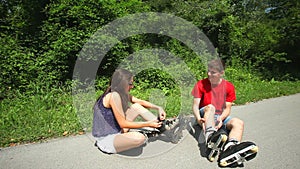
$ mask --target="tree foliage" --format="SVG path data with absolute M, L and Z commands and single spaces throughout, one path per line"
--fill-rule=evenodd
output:
M 248 67 L 252 69 L 257 69 L 269 78 L 288 79 L 300 78 L 299 63 L 300 15 L 299 11 L 300 3 L 296 0 L 270 0 L 266 1 L 248 0 L 239 1 L 235 0 L 219 0 L 215 1 L 205 0 L 165 0 L 161 1 L 149 0 L 116 1 L 90 0 L 75 1 L 71 0 L 30 0 L 26 1 L 12 0 L 1 0 L 0 5 L 0 40 L 1 44 L 0 49 L 0 89 L 1 97 L 8 97 L 11 91 L 18 90 L 25 92 L 35 85 L 47 85 L 54 86 L 65 82 L 71 79 L 73 67 L 79 52 L 90 37 L 101 27 L 118 18 L 131 14 L 141 12 L 160 12 L 169 13 L 185 19 L 199 27 L 208 37 L 217 49 L 220 57 L 226 60 L 229 65 L 233 66 Z M 113 48 L 106 56 L 99 69 L 99 75 L 108 76 L 123 58 L 138 50 L 149 48 L 160 48 L 174 52 L 183 59 L 196 74 L 202 76 L 204 72 L 197 72 L 199 63 L 194 53 L 185 46 L 172 38 L 148 34 L 146 35 L 137 35 L 124 40 Z M 149 78 L 153 78 L 155 73 L 148 71 Z
M 266 1 L 249 0 L 237 1 L 233 0 L 207 1 L 200 0 L 194 1 L 190 0 L 184 1 L 172 0 L 164 7 L 153 5 L 158 9 L 168 12 L 171 12 L 186 19 L 191 21 L 203 30 L 218 50 L 220 56 L 233 66 L 241 65 L 246 66 L 250 65 L 251 69 L 257 69 L 269 78 L 274 78 L 274 72 L 280 76 L 275 78 L 282 78 L 288 73 L 294 73 L 295 76 L 299 77 L 298 70 L 295 63 L 299 63 L 299 50 L 296 45 L 299 41 L 299 12 L 295 12 L 299 7 L 299 2 L 295 0 L 293 1 L 278 1 L 274 0 Z M 293 69 L 288 70 L 287 67 L 290 67 L 294 65 Z

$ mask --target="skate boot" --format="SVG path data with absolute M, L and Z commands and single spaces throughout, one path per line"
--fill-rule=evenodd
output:
M 219 157 L 219 164 L 221 167 L 232 166 L 234 167 L 235 166 L 243 165 L 244 162 L 252 159 L 255 158 L 256 155 L 258 151 L 258 147 L 252 142 L 248 142 L 243 142 L 229 146 L 226 150 L 221 153 Z
M 160 131 L 158 129 L 150 127 L 142 127 L 144 128 L 140 128 L 136 130 L 144 135 L 148 138 L 153 137 L 157 137 L 160 133 Z
M 207 157 L 209 161 L 213 162 L 215 159 L 220 153 L 223 149 L 223 147 L 225 144 L 227 140 L 228 136 L 227 132 L 223 129 L 219 129 L 218 131 L 214 132 L 209 136 L 208 135 L 207 141 L 208 155 Z
M 158 129 L 150 127 L 144 127 L 142 128 L 130 129 L 129 132 L 138 132 L 144 135 L 146 139 L 145 143 L 147 143 L 156 139 L 157 136 L 159 136 L 160 132 Z
M 167 119 L 163 121 L 162 122 L 162 126 L 159 128 L 157 129 L 161 132 L 160 133 L 164 134 L 168 137 L 171 142 L 175 144 L 179 142 L 180 139 L 183 135 L 182 131 L 183 131 L 185 125 L 184 123 L 184 119 L 181 114 L 176 118 L 171 119 Z

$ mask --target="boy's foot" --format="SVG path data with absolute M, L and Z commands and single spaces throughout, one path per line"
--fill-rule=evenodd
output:
M 215 138 L 216 135 L 215 134 L 217 131 L 218 130 L 212 127 L 210 127 L 206 129 L 205 132 L 205 138 L 206 144 L 208 144 L 212 138 L 213 135 Z
M 222 167 L 238 165 L 242 165 L 245 161 L 248 161 L 254 158 L 255 158 L 256 155 L 258 151 L 258 147 L 252 142 L 240 142 L 242 143 L 232 145 L 230 146 L 220 154 L 219 159 L 219 165 Z
M 215 159 L 219 154 L 226 142 L 228 137 L 227 134 L 227 132 L 223 129 L 219 129 L 219 130 L 208 136 L 207 141 L 208 155 L 207 157 L 209 161 L 213 162 Z

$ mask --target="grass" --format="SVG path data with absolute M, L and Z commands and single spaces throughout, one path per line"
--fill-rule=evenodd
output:
M 300 81 L 293 82 L 287 81 L 280 82 L 278 81 L 269 82 L 265 81 L 262 81 L 258 82 L 251 82 L 247 83 L 239 82 L 235 83 L 237 99 L 235 103 L 238 104 L 245 104 L 249 102 L 256 102 L 260 100 L 271 98 L 299 93 L 300 93 Z
M 254 75 L 247 71 L 234 68 L 227 68 L 226 71 L 226 79 L 233 83 L 235 87 L 237 100 L 236 99 L 235 104 L 245 104 L 249 102 L 254 102 L 265 99 L 271 98 L 298 93 L 300 93 L 300 81 L 276 81 L 272 79 L 273 80 L 267 81 L 263 80 L 259 77 Z
M 73 105 L 73 98 L 70 92 L 59 89 L 45 90 L 41 90 L 35 94 L 27 95 L 17 94 L 14 99 L 5 99 L 0 102 L 0 131 L 1 135 L 0 142 L 0 147 L 5 147 L 12 146 L 23 143 L 36 142 L 42 141 L 49 138 L 60 137 L 79 134 L 83 133 L 84 126 L 80 122 L 79 115 Z M 237 97 L 236 104 L 245 104 L 248 102 L 255 102 L 264 99 L 286 95 L 300 93 L 300 81 L 293 82 L 287 81 L 262 81 L 257 78 L 253 78 L 248 74 L 241 74 L 237 75 L 234 70 L 228 70 L 227 78 L 235 84 Z M 178 112 L 191 113 L 192 98 L 188 99 L 183 99 L 183 102 L 180 102 L 180 93 L 173 91 L 166 94 L 166 90 L 146 90 L 142 89 L 141 92 L 137 90 L 133 91 L 134 95 L 145 99 L 149 98 L 154 103 L 165 107 L 166 111 L 169 116 L 174 116 L 178 114 Z M 87 121 L 91 121 L 92 113 L 90 112 L 92 103 L 88 105 L 83 105 L 84 109 L 89 110 Z M 185 94 L 188 95 L 190 91 L 186 91 Z M 151 95 L 158 96 L 160 97 L 151 97 Z
M 14 99 L 5 99 L 0 102 L 0 128 L 1 134 L 0 143 L 0 147 L 12 146 L 19 143 L 24 143 L 31 142 L 40 141 L 44 140 L 48 138 L 59 137 L 77 133 L 81 131 L 80 123 L 79 123 L 72 104 L 72 99 L 69 93 L 65 93 L 60 90 L 52 90 L 46 92 L 35 95 L 28 96 L 24 96 L 20 95 Z

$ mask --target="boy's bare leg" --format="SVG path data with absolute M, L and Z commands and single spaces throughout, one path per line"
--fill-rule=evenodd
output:
M 214 113 L 215 115 L 215 109 L 213 105 L 207 105 L 204 110 L 205 127 L 205 136 L 206 142 L 208 141 L 208 137 L 216 131 L 215 126 Z
M 233 118 L 227 123 L 226 127 L 229 131 L 230 130 L 228 141 L 229 142 L 225 145 L 224 150 L 225 150 L 230 146 L 238 143 L 241 142 L 243 134 L 244 126 L 244 122 L 241 120 L 237 118 Z

